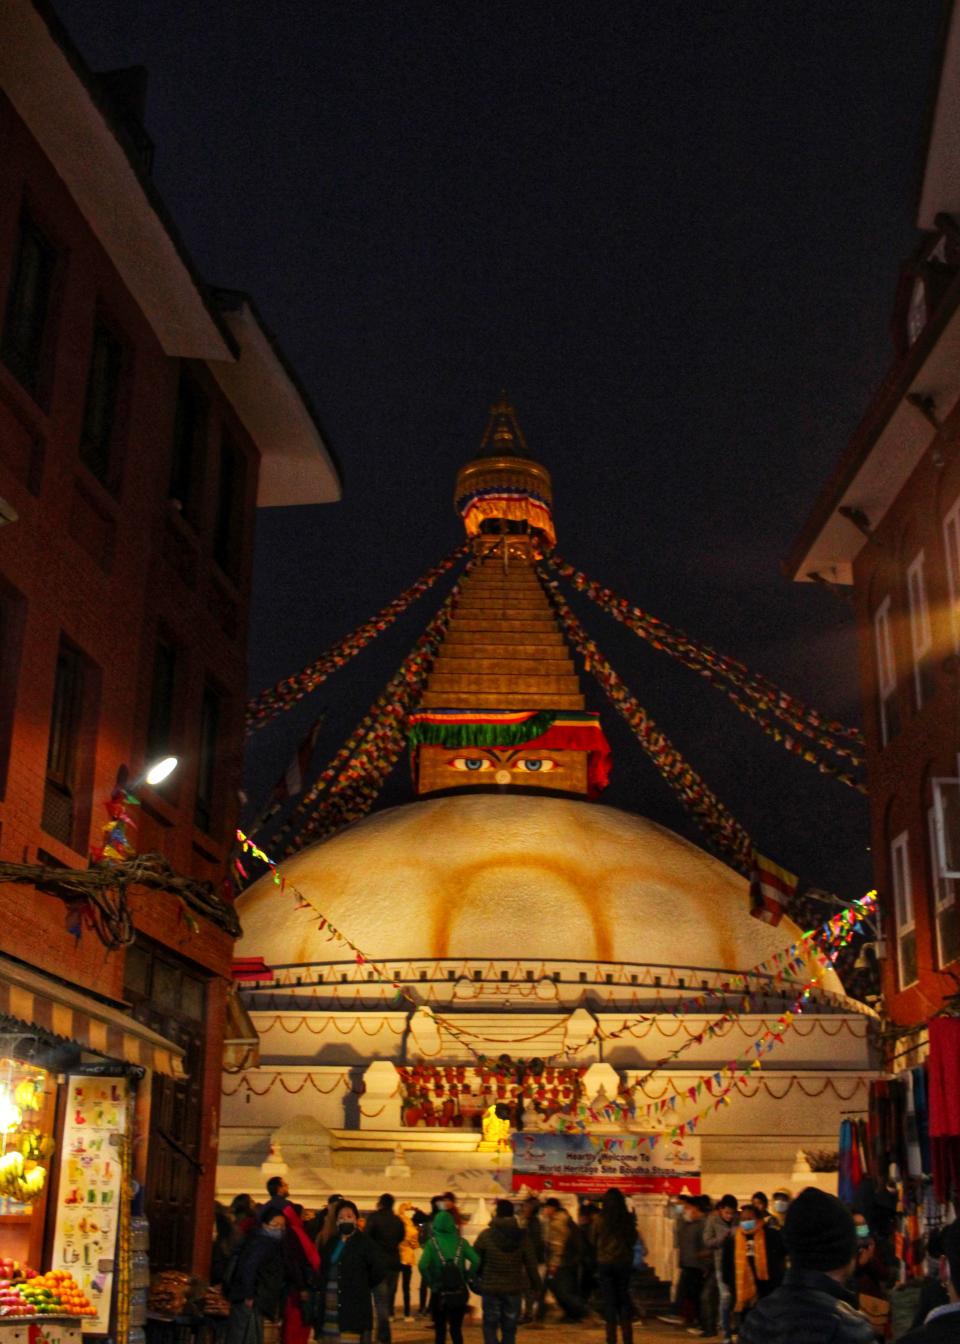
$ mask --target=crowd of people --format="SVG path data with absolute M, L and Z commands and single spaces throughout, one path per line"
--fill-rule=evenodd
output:
M 912 1344 L 929 1344 L 948 1339 L 960 1344 L 960 1221 L 945 1228 L 927 1247 L 927 1279 L 910 1281 L 919 1291 L 907 1296 L 891 1216 L 880 1206 L 874 1212 L 874 1227 L 864 1212 L 852 1211 L 840 1200 L 811 1186 L 794 1198 L 785 1190 L 777 1190 L 771 1200 L 760 1190 L 745 1204 L 726 1194 L 714 1204 L 708 1196 L 677 1195 L 669 1212 L 675 1220 L 674 1244 L 679 1268 L 671 1310 L 657 1319 L 696 1336 L 746 1344 L 870 1344 L 899 1337 Z M 893 1309 L 899 1298 L 911 1315 L 907 1332 L 894 1333 Z
M 598 1202 L 582 1200 L 573 1218 L 558 1198 L 497 1199 L 489 1224 L 470 1245 L 463 1232 L 466 1222 L 452 1191 L 435 1196 L 425 1211 L 385 1194 L 365 1217 L 351 1200 L 332 1194 L 324 1210 L 312 1211 L 293 1203 L 285 1180 L 274 1176 L 259 1207 L 245 1194 L 218 1211 L 212 1275 L 231 1303 L 226 1344 L 263 1344 L 264 1321 L 280 1322 L 280 1344 L 337 1344 L 341 1337 L 391 1344 L 399 1291 L 404 1321 L 413 1321 L 413 1268 L 420 1272 L 417 1315 L 431 1320 L 436 1344 L 461 1344 L 472 1293 L 480 1297 L 483 1344 L 515 1344 L 518 1327 L 544 1322 L 551 1297 L 565 1322 L 602 1318 L 608 1344 L 634 1344 L 634 1324 L 643 1319 L 640 1286 L 649 1274 L 647 1248 L 624 1194 L 610 1187 Z M 740 1204 L 734 1197 L 676 1196 L 669 1204 L 678 1269 L 670 1309 L 657 1320 L 693 1336 L 746 1344 L 866 1344 L 891 1339 L 891 1305 L 902 1275 L 890 1233 L 813 1186 L 793 1198 L 784 1190 Z M 934 1270 L 922 1286 L 906 1344 L 960 1343 L 960 1222 L 951 1224 L 928 1250 Z

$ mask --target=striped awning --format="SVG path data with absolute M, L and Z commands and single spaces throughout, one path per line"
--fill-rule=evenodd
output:
M 121 1011 L 8 958 L 0 956 L 0 1015 L 13 1019 L 27 1028 L 34 1027 L 50 1035 L 73 1043 L 105 1058 L 143 1067 L 174 1077 L 183 1077 L 183 1049 Z

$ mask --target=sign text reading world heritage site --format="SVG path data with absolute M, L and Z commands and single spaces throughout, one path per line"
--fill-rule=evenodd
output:
M 701 1158 L 699 1138 L 672 1139 L 664 1135 L 633 1135 L 616 1137 L 518 1132 L 511 1136 L 513 1155 L 512 1188 L 598 1195 L 614 1184 L 626 1194 L 700 1192 Z

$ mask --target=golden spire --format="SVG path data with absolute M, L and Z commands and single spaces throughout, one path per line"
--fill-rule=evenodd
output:
M 556 540 L 552 515 L 552 488 L 549 472 L 531 457 L 514 409 L 504 393 L 492 407 L 478 454 L 458 473 L 454 506 L 464 522 L 468 536 L 477 538 L 478 549 L 488 548 L 501 536 L 510 535 L 511 539 L 542 540 L 552 547 Z

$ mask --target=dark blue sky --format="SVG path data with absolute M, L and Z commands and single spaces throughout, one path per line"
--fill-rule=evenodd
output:
M 450 502 L 456 469 L 476 448 L 490 402 L 504 385 L 515 401 L 530 447 L 554 473 L 560 549 L 583 569 L 695 635 L 739 657 L 832 714 L 858 713 L 850 609 L 821 590 L 787 583 L 778 566 L 890 360 L 889 315 L 899 265 L 916 241 L 912 217 L 941 10 L 940 0 L 843 0 L 609 3 L 338 0 L 185 4 L 180 0 L 57 0 L 56 10 L 95 69 L 144 62 L 151 72 L 147 125 L 157 145 L 155 177 L 202 272 L 210 281 L 249 290 L 309 389 L 346 476 L 342 505 L 262 512 L 258 528 L 250 685 L 255 690 L 304 664 L 451 548 L 462 534 Z M 642 701 L 768 852 L 812 881 L 856 895 L 866 880 L 865 806 L 852 794 L 777 750 L 702 683 L 598 615 L 587 623 Z M 317 694 L 330 711 L 319 755 L 330 755 L 408 648 L 429 612 L 424 606 Z M 609 715 L 616 773 L 607 800 L 690 833 L 660 779 Z M 252 739 L 248 776 L 253 799 L 268 791 L 314 711 L 308 705 Z M 401 771 L 387 796 L 407 796 Z

